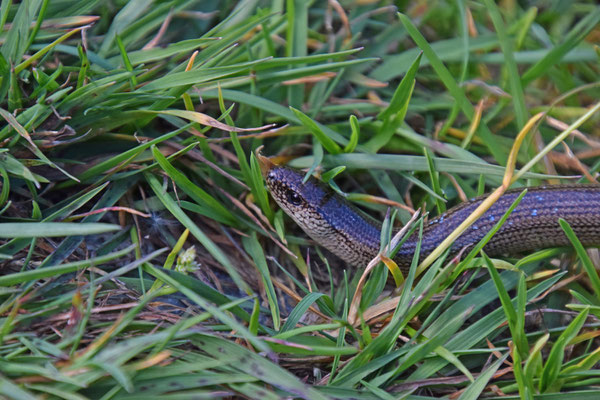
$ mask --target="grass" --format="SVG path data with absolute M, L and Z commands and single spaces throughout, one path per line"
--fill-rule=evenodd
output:
M 586 252 L 566 222 L 561 223 L 575 249 L 551 249 L 504 260 L 490 259 L 476 249 L 457 265 L 444 259 L 443 247 L 424 265 L 401 277 L 387 259 L 364 277 L 315 245 L 268 199 L 255 150 L 280 162 L 318 172 L 335 188 L 383 221 L 389 204 L 425 208 L 434 215 L 470 196 L 504 188 L 593 178 L 598 171 L 599 67 L 600 8 L 593 1 L 543 2 L 526 9 L 515 2 L 402 2 L 397 10 L 390 1 L 194 1 L 2 0 L 0 8 L 0 307 L 0 399 L 261 398 L 352 399 L 505 398 L 594 398 L 600 396 L 598 331 L 600 277 L 594 263 L 598 251 Z M 390 241 L 392 219 L 407 223 L 411 214 L 400 206 L 387 218 L 384 242 Z

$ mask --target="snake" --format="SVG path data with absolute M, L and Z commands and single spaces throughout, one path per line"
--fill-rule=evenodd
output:
M 381 224 L 322 182 L 311 176 L 305 181 L 305 173 L 291 167 L 269 164 L 263 171 L 267 188 L 280 208 L 295 221 L 311 239 L 354 267 L 366 266 L 381 250 Z M 559 224 L 559 218 L 567 221 L 580 241 L 585 246 L 600 246 L 600 185 L 588 184 L 562 184 L 530 187 L 504 223 L 483 248 L 487 255 L 494 257 L 529 252 L 539 249 L 569 246 L 570 241 Z M 420 261 L 427 256 L 487 198 L 483 195 L 457 205 L 427 222 L 420 238 L 417 232 L 408 237 L 396 254 L 394 260 L 403 272 L 408 272 L 420 239 Z M 456 239 L 450 248 L 449 256 L 455 256 L 471 249 L 495 226 L 522 192 L 523 188 L 509 189 L 474 223 Z

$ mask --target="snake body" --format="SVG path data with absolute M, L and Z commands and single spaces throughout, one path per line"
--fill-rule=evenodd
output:
M 266 172 L 266 182 L 272 196 L 280 207 L 315 241 L 348 263 L 357 266 L 365 266 L 380 250 L 381 225 L 355 207 L 328 187 L 312 177 L 303 183 L 304 173 L 288 167 L 273 166 Z M 546 248 L 571 245 L 558 222 L 560 217 L 569 223 L 584 246 L 600 245 L 600 185 L 549 185 L 528 188 L 528 191 L 500 229 L 485 246 L 484 251 L 491 256 L 524 252 Z M 482 196 L 456 206 L 430 221 L 423 230 L 420 257 L 424 258 L 444 240 L 484 200 Z M 506 192 L 472 225 L 454 242 L 450 251 L 451 257 L 463 249 L 467 251 L 477 244 L 492 228 L 504 214 L 523 189 L 514 189 Z M 417 234 L 412 234 L 401 247 L 394 259 L 405 272 L 410 265 L 418 242 Z

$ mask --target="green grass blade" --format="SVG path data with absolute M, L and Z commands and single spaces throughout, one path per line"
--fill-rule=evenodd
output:
M 474 116 L 475 111 L 473 106 L 466 97 L 463 91 L 458 85 L 448 70 L 426 40 L 407 16 L 399 13 L 398 15 L 401 21 L 413 39 L 421 49 L 444 84 L 460 107 L 463 113 L 471 120 Z M 479 127 L 478 131 L 487 148 L 499 164 L 506 164 L 507 155 L 500 152 L 496 144 L 497 141 L 487 126 L 483 122 Z
M 181 209 L 169 194 L 165 193 L 157 178 L 151 175 L 145 174 L 146 179 L 153 191 L 167 209 L 177 220 L 181 222 L 215 259 L 223 265 L 239 289 L 247 293 L 251 293 L 251 291 L 239 274 L 228 258 L 218 246 L 190 219 Z
M 21 238 L 44 237 L 54 237 L 99 234 L 119 230 L 122 228 L 118 225 L 103 223 L 78 223 L 56 222 L 43 222 L 27 223 L 0 223 L 0 237 L 5 238 Z
M 15 73 L 19 73 L 25 69 L 38 60 L 51 50 L 64 41 L 75 34 L 80 32 L 84 28 L 76 28 L 64 34 L 60 37 L 50 44 L 46 46 L 27 59 L 23 62 L 15 66 Z
M 548 69 L 554 65 L 579 44 L 600 21 L 600 9 L 596 7 L 593 11 L 584 16 L 570 32 L 566 36 L 561 44 L 552 48 L 547 54 L 528 69 L 522 76 L 523 85 L 526 85 L 538 77 L 544 74 Z
M 300 319 L 307 311 L 310 306 L 318 299 L 325 294 L 313 292 L 306 295 L 294 308 L 289 314 L 287 319 L 282 327 L 281 326 L 280 334 L 288 331 L 296 327 Z
M 27 49 L 30 25 L 34 20 L 38 10 L 42 4 L 42 0 L 31 0 L 33 1 L 21 2 L 19 5 L 16 13 L 12 21 L 12 26 L 7 35 L 3 44 L 0 48 L 0 51 L 6 60 L 13 64 L 20 62 Z M 8 14 L 10 6 L 8 1 L 2 1 L 2 12 Z M 6 18 L 3 14 L 2 18 Z
M 388 106 L 377 115 L 377 118 L 383 122 L 382 126 L 375 136 L 365 143 L 365 147 L 371 151 L 376 152 L 387 144 L 396 131 L 398 127 L 402 125 L 408 109 L 408 105 L 412 95 L 415 84 L 415 77 L 421 61 L 422 53 L 420 53 L 413 62 L 405 75 L 396 89 Z
M 242 238 L 242 242 L 245 248 L 246 249 L 256 265 L 265 287 L 274 329 L 278 331 L 280 326 L 281 319 L 278 300 L 276 294 L 268 267 L 263 250 L 260 243 L 258 242 L 255 232 L 249 237 Z
M 501 48 L 505 58 L 505 65 L 511 90 L 511 94 L 513 101 L 513 106 L 518 130 L 523 128 L 529 117 L 525 101 L 522 84 L 519 75 L 519 71 L 513 53 L 514 46 L 509 38 L 504 25 L 500 11 L 495 2 L 489 0 L 485 0 L 486 7 L 489 13 L 497 33 Z
M 517 329 L 523 325 L 518 321 L 524 317 L 524 309 L 515 309 L 506 289 L 502 283 L 500 276 L 491 260 L 487 257 L 486 253 L 482 253 L 484 259 L 491 277 L 495 285 L 498 292 L 499 298 L 506 316 L 512 338 L 520 354 L 526 354 L 529 348 L 524 331 L 520 331 Z M 524 306 L 521 299 L 522 293 L 525 289 L 521 287 L 525 283 L 524 278 L 521 274 L 519 278 L 518 294 L 517 305 Z
M 167 174 L 180 188 L 200 205 L 207 209 L 205 215 L 210 216 L 219 221 L 229 225 L 235 226 L 238 224 L 235 216 L 229 211 L 218 201 L 200 187 L 194 184 L 182 173 L 170 164 L 166 157 L 163 156 L 154 144 L 151 148 L 154 157 L 160 166 Z
M 269 352 L 269 348 L 258 338 L 250 333 L 245 326 L 240 323 L 228 314 L 213 305 L 195 292 L 180 284 L 164 271 L 149 265 L 145 265 L 144 269 L 148 271 L 161 280 L 177 289 L 191 300 L 210 313 L 231 328 L 237 332 L 259 350 Z
M 326 400 L 327 398 L 314 388 L 303 383 L 293 375 L 265 358 L 246 349 L 232 342 L 220 338 L 203 335 L 200 335 L 192 341 L 198 346 L 212 356 L 219 359 L 225 358 L 231 362 L 231 366 L 234 368 L 272 385 L 277 388 L 300 398 L 314 400 Z
M 427 172 L 429 169 L 426 158 L 422 156 L 418 156 L 387 154 L 373 154 L 354 153 L 346 154 L 328 155 L 324 157 L 324 166 L 331 166 L 345 165 L 349 169 L 361 168 L 362 169 L 380 169 L 402 171 L 412 171 Z M 477 175 L 484 174 L 490 176 L 500 177 L 504 175 L 504 168 L 484 162 L 479 162 L 432 157 L 435 170 L 460 174 Z M 298 168 L 305 168 L 311 165 L 312 161 L 312 156 L 295 158 L 289 165 Z M 524 178 L 535 179 L 551 178 L 556 176 L 527 172 L 523 176 Z
M 600 278 L 592 261 L 570 225 L 563 219 L 559 219 L 559 223 L 565 234 L 572 244 L 575 249 L 578 256 L 581 260 L 584 268 L 590 280 L 591 285 L 595 293 L 596 299 L 600 300 Z
M 479 399 L 481 394 L 498 369 L 509 355 L 507 354 L 500 358 L 491 365 L 484 371 L 482 372 L 476 380 L 467 387 L 458 399 L 461 400 L 475 400 Z
M 11 286 L 16 284 L 50 277 L 76 271 L 93 265 L 97 266 L 127 255 L 134 249 L 134 244 L 124 249 L 102 256 L 81 261 L 55 266 L 48 266 L 48 267 L 0 276 L 0 286 Z
M 556 391 L 560 390 L 561 382 L 557 382 L 557 379 L 563 366 L 564 352 L 565 348 L 572 339 L 578 334 L 586 320 L 589 311 L 587 307 L 575 317 L 555 342 L 548 356 L 539 381 L 539 391 L 543 393 L 549 390 Z
M 11 399 L 20 400 L 35 400 L 39 398 L 27 390 L 14 383 L 10 380 L 1 375 L 0 376 L 0 392 L 7 396 Z
M 342 152 L 342 150 L 336 142 L 332 139 L 324 132 L 320 128 L 312 119 L 302 112 L 290 106 L 290 110 L 294 113 L 296 117 L 304 126 L 310 130 L 310 131 L 323 147 L 331 154 L 338 154 Z

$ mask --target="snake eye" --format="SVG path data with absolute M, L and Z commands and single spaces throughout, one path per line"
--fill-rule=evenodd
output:
M 286 194 L 287 200 L 290 204 L 297 206 L 301 204 L 302 202 L 302 200 L 299 194 L 294 191 L 290 189 L 291 190 L 288 190 Z

